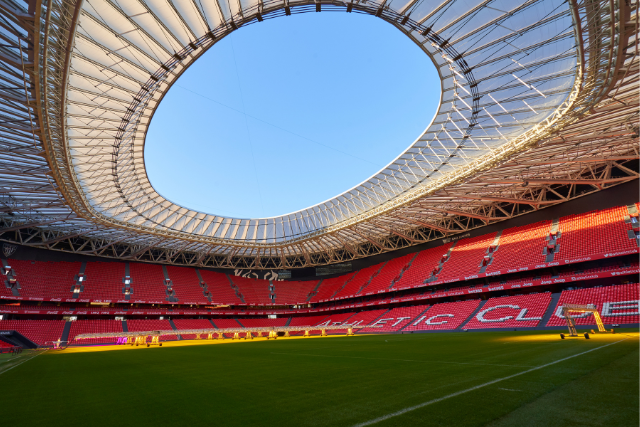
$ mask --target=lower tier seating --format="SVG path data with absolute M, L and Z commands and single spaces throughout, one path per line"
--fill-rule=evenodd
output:
M 238 319 L 238 321 L 243 326 L 247 328 L 257 327 L 261 328 L 264 327 L 285 326 L 289 318 L 283 317 L 284 318 L 268 319 L 258 319 L 254 318 Z
M 364 326 L 368 325 L 374 321 L 383 314 L 389 310 L 386 309 L 378 309 L 374 310 L 362 311 L 352 316 L 346 321 L 343 324 L 347 326 Z M 347 331 L 346 327 L 345 329 L 329 330 L 326 334 L 345 334 Z M 356 329 L 352 331 L 355 332 L 360 331 L 360 329 Z
M 220 329 L 233 328 L 239 328 L 242 326 L 234 319 L 214 319 L 212 320 L 216 327 Z M 225 334 L 223 335 L 227 338 L 231 338 L 234 334 Z
M 467 329 L 501 328 L 522 327 L 536 327 L 542 319 L 551 301 L 551 293 L 542 293 L 492 298 L 488 300 L 482 308 L 463 328 Z
M 0 340 L 0 349 L 9 348 L 15 347 L 14 346 L 10 344 Z
M 381 316 L 367 328 L 363 329 L 361 333 L 374 332 L 394 332 L 400 330 L 408 324 L 421 313 L 425 311 L 430 306 L 426 305 L 417 305 L 419 306 L 397 307 L 385 313 Z
M 128 332 L 145 331 L 168 330 L 172 330 L 171 324 L 168 320 L 150 319 L 132 319 L 127 321 Z M 163 335 L 159 340 L 164 341 L 177 340 L 177 335 Z
M 630 284 L 569 290 L 563 291 L 551 317 L 546 326 L 563 326 L 567 324 L 563 316 L 561 308 L 563 304 L 570 304 L 591 305 L 598 309 L 604 325 L 618 324 L 639 323 L 639 297 L 638 284 Z M 575 313 L 571 315 L 578 325 L 594 325 L 595 321 L 591 313 Z
M 213 324 L 209 320 L 205 319 L 174 319 L 173 322 L 177 329 L 214 329 Z M 194 339 L 196 334 L 184 334 L 180 336 L 184 339 Z
M 73 344 L 112 344 L 116 342 L 117 338 L 102 338 L 75 340 L 76 335 L 88 333 L 123 332 L 122 321 L 99 319 L 94 319 L 92 320 L 79 320 L 71 322 L 68 340 L 70 345 Z
M 402 331 L 439 330 L 452 330 L 458 328 L 463 322 L 467 320 L 480 303 L 480 300 L 465 300 L 461 301 L 437 304 L 429 308 L 426 312 L 410 322 L 409 326 L 405 327 Z
M 15 330 L 35 343 L 40 346 L 52 346 L 52 341 L 57 341 L 61 338 L 65 323 L 63 320 L 0 320 L 0 330 Z

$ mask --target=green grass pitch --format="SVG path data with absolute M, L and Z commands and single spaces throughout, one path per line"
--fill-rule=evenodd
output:
M 639 404 L 638 333 L 622 332 L 616 334 L 561 340 L 556 332 L 493 332 L 358 336 L 251 342 L 234 344 L 152 348 L 88 353 L 48 352 L 0 374 L 4 410 L 0 418 L 1 425 L 94 426 L 347 426 L 363 425 L 390 426 L 638 426 Z

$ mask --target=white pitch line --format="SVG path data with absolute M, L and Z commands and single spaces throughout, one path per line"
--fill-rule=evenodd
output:
M 39 352 L 33 356 L 29 357 L 17 364 L 7 369 L 0 371 L 0 375 L 1 375 L 9 371 L 14 368 L 19 366 L 24 363 L 33 359 L 43 353 Z
M 391 413 L 378 418 L 361 423 L 356 424 L 352 427 L 362 427 L 372 425 L 386 420 L 430 405 L 454 397 L 506 380 L 525 374 L 568 360 L 621 342 L 630 339 L 626 338 L 621 340 L 588 350 L 587 351 L 570 356 L 518 373 L 494 380 L 460 391 L 438 398 Z
M 420 360 L 402 359 L 380 358 L 374 358 L 351 356 L 323 355 L 312 354 L 298 353 L 287 353 L 271 352 L 271 354 L 285 355 L 304 356 L 318 357 L 335 358 L 345 358 L 356 359 L 373 360 L 396 361 L 408 362 L 431 363 L 451 364 L 462 365 L 485 366 L 514 367 L 530 367 L 532 366 L 520 365 L 494 364 L 483 363 L 467 362 L 436 361 L 430 360 Z

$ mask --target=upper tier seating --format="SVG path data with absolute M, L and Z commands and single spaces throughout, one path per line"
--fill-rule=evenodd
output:
M 551 292 L 512 296 L 508 296 L 489 299 L 481 309 L 463 328 L 467 329 L 502 328 L 521 327 L 536 327 L 542 319 L 546 311 L 551 300 Z
M 92 320 L 79 320 L 71 322 L 69 335 L 68 339 L 70 344 L 90 344 L 107 343 L 111 344 L 116 342 L 117 338 L 92 338 L 90 339 L 74 340 L 77 335 L 88 333 L 123 332 L 122 321 L 99 319 L 94 319 Z
M 349 281 L 346 284 L 333 298 L 338 298 L 352 296 L 358 293 L 358 291 L 370 281 L 372 276 L 378 272 L 382 266 L 382 264 L 377 264 L 357 271 L 356 275 Z
M 605 325 L 635 323 L 640 323 L 638 303 L 639 298 L 638 283 L 570 290 L 563 291 L 551 317 L 546 326 L 566 326 L 566 321 L 562 314 L 561 308 L 563 304 L 593 305 L 598 311 Z M 592 325 L 596 323 L 591 313 L 571 313 L 577 325 Z
M 416 254 L 409 254 L 404 256 L 393 259 L 387 262 L 379 273 L 373 277 L 369 284 L 361 293 L 366 294 L 389 289 L 393 283 L 393 281 L 397 279 L 402 271 L 415 255 Z
M 309 294 L 314 290 L 318 283 L 318 280 L 312 280 L 310 281 L 277 281 L 272 283 L 274 283 L 276 298 L 276 303 L 286 304 L 297 304 L 306 302 Z
M 0 330 L 15 330 L 35 343 L 40 346 L 53 346 L 52 341 L 57 341 L 61 338 L 65 323 L 63 320 L 0 320 Z
M 356 273 L 351 273 L 337 277 L 336 277 L 323 280 L 318 289 L 316 294 L 308 302 L 316 302 L 329 299 L 340 289 L 344 286 L 345 282 L 353 278 Z
M 81 263 L 77 262 L 60 262 L 25 261 L 12 259 L 9 263 L 21 288 L 19 292 L 22 297 L 45 298 L 75 298 L 72 288 L 75 284 L 74 278 L 80 271 Z
M 214 329 L 213 324 L 209 320 L 205 319 L 173 319 L 174 324 L 178 330 L 189 329 Z M 184 339 L 194 339 L 196 334 L 183 334 L 180 336 Z
M 464 280 L 466 277 L 478 274 L 484 257 L 489 247 L 495 240 L 496 232 L 483 235 L 458 241 L 451 253 L 449 260 L 444 263 L 441 271 L 437 276 L 437 280 L 442 280 L 459 279 Z
M 433 330 L 452 330 L 458 328 L 463 322 L 467 320 L 480 303 L 480 300 L 466 300 L 437 304 L 432 306 L 422 315 L 410 322 L 409 326 L 405 327 L 402 331 Z
M 420 286 L 424 284 L 425 280 L 429 278 L 439 263 L 442 258 L 449 250 L 451 246 L 451 242 L 444 245 L 424 250 L 418 253 L 407 270 L 403 273 L 401 277 L 394 285 L 392 289 L 398 289 L 408 287 Z
M 624 216 L 628 214 L 627 208 L 623 206 L 577 215 L 571 215 L 560 219 L 560 227 L 561 235 L 558 240 L 559 246 L 555 259 L 571 259 L 593 254 L 621 251 L 638 248 L 636 241 L 628 237 L 627 231 L 632 227 L 624 222 Z
M 127 321 L 127 327 L 129 332 L 149 331 L 166 330 L 172 330 L 171 324 L 168 320 L 150 319 L 131 319 Z M 166 341 L 177 340 L 177 335 L 162 335 L 160 338 L 161 341 Z M 148 341 L 152 340 L 148 336 Z
M 419 306 L 397 307 L 384 314 L 368 327 L 362 330 L 363 333 L 380 332 L 394 332 L 401 329 L 407 325 L 429 307 L 428 305 L 417 305 Z
M 125 296 L 123 292 L 125 285 L 123 282 L 125 275 L 125 263 L 119 262 L 88 262 L 85 269 L 84 289 L 79 295 L 79 299 L 104 300 L 116 301 L 119 300 L 124 300 Z
M 507 269 L 516 269 L 517 267 L 537 264 L 545 261 L 546 255 L 543 254 L 543 250 L 547 244 L 546 237 L 550 235 L 551 221 L 544 221 L 519 227 L 510 228 L 504 231 L 500 237 L 499 244 L 493 255 L 493 260 L 484 272 L 488 273 L 497 271 L 506 272 Z
M 203 280 L 206 284 L 211 295 L 212 303 L 217 304 L 235 304 L 242 303 L 231 286 L 228 276 L 226 274 L 200 269 L 199 271 Z
M 165 303 L 167 299 L 167 288 L 165 282 L 165 277 L 161 266 L 157 265 L 137 263 L 129 263 L 129 270 L 132 282 L 131 286 L 133 290 L 132 300 L 140 300 Z
M 173 286 L 176 296 L 181 304 L 208 304 L 208 301 L 204 294 L 195 269 L 191 268 L 178 267 L 174 266 L 167 266 L 167 272 Z
M 245 303 L 252 304 L 273 305 L 271 298 L 270 300 L 269 281 L 262 279 L 246 278 L 238 276 L 232 276 L 231 279 L 233 283 L 237 286 L 244 299 Z

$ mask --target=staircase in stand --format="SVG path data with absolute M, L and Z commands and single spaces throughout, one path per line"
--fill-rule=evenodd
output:
M 414 256 L 409 261 L 401 270 L 396 278 L 392 280 L 390 286 L 386 289 L 390 289 L 394 287 L 395 283 L 399 281 L 407 270 L 410 268 L 413 262 L 417 257 L 419 254 L 419 252 L 416 252 Z
M 431 275 L 423 282 L 426 284 L 437 280 L 437 276 L 442 270 L 444 263 L 448 261 L 450 259 L 451 253 L 455 247 L 457 242 L 458 241 L 454 241 L 450 247 L 446 254 L 444 254 L 440 260 L 438 265 L 433 271 Z
M 84 291 L 84 284 L 83 284 L 86 279 L 85 274 L 85 270 L 88 262 L 82 262 L 81 264 L 80 271 L 74 277 L 74 283 L 71 287 L 71 291 L 73 295 L 73 298 L 79 298 L 80 294 Z
M 314 289 L 308 294 L 306 302 L 308 302 L 316 295 L 318 290 L 324 279 L 320 279 L 320 280 Z
M 200 273 L 199 269 L 195 269 L 195 271 L 199 280 L 200 285 L 203 291 L 203 295 L 205 296 L 210 304 L 212 303 L 211 294 L 208 289 L 208 286 L 203 279 Z
M 236 295 L 242 302 L 246 304 L 246 303 L 243 296 L 240 292 L 239 288 L 238 287 L 233 281 L 230 275 L 229 274 L 225 274 L 227 278 L 229 281 L 231 287 L 234 291 Z
M 388 262 L 384 262 L 381 266 L 375 273 L 371 275 L 369 279 L 354 295 L 357 295 L 364 291 L 365 289 L 372 281 L 382 270 L 387 263 Z
M 487 249 L 486 254 L 482 261 L 481 261 L 479 273 L 484 273 L 488 267 L 493 261 L 495 252 L 499 249 L 499 243 L 502 232 L 503 231 L 499 231 L 496 235 L 492 244 Z
M 475 317 L 477 313 L 481 310 L 488 300 L 482 300 L 478 306 L 471 314 L 467 319 L 458 326 L 457 330 L 463 330 L 465 325 Z
M 4 277 L 4 283 L 5 287 L 11 290 L 13 296 L 21 297 L 19 290 L 21 289 L 20 285 L 17 279 L 17 276 L 15 272 L 11 267 L 7 260 L 3 259 L 0 259 L 2 266 L 2 273 Z
M 165 291 L 167 296 L 165 300 L 169 302 L 179 302 L 179 300 L 173 288 L 173 284 L 168 274 L 167 268 L 163 264 L 162 269 L 165 279 L 165 283 L 166 289 Z
M 559 228 L 559 218 L 555 218 L 557 219 L 553 219 L 551 228 L 550 233 L 545 239 L 547 242 L 547 246 L 543 250 L 542 254 L 546 256 L 545 262 L 552 262 L 554 259 L 555 253 L 559 252 L 560 246 L 558 242 L 561 236 L 561 231 Z

